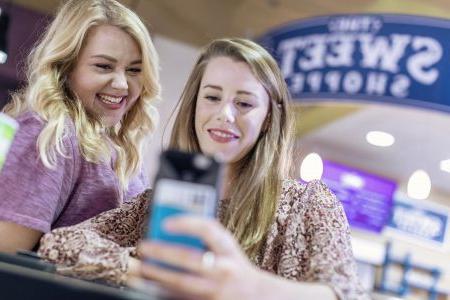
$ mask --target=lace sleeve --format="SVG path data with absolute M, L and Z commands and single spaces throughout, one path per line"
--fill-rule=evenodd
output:
M 101 237 L 114 242 L 123 247 L 130 247 L 135 246 L 138 241 L 143 235 L 146 228 L 146 223 L 150 210 L 150 202 L 152 194 L 152 190 L 149 189 L 136 197 L 128 203 L 121 205 L 121 207 L 100 214 L 77 225 L 79 229 L 88 229 L 96 233 Z
M 38 253 L 43 259 L 56 264 L 56 269 L 58 274 L 89 280 L 99 280 L 104 281 L 110 284 L 121 285 L 125 283 L 125 277 L 128 266 L 128 259 L 133 249 L 121 247 L 117 244 L 111 241 L 102 238 L 97 234 L 89 230 L 69 227 L 54 230 L 47 234 L 42 238 Z
M 137 242 L 143 235 L 145 228 L 146 218 L 149 212 L 149 203 L 152 191 L 148 190 L 135 198 L 131 203 L 125 204 L 118 208 L 103 213 L 77 225 L 56 229 L 44 235 L 41 240 L 38 254 L 44 259 L 56 264 L 58 273 L 64 275 L 90 280 L 101 280 L 113 284 L 120 285 L 124 284 L 128 263 L 129 256 L 135 256 L 135 246 Z
M 305 236 L 308 241 L 306 252 L 309 258 L 305 270 L 305 279 L 315 281 L 326 283 L 332 287 L 340 299 L 369 299 L 369 297 L 362 288 L 357 277 L 356 264 L 352 251 L 349 226 L 342 205 L 330 191 L 325 184 L 319 181 L 309 183 L 305 192 L 308 196 L 307 207 L 303 216 L 305 224 Z

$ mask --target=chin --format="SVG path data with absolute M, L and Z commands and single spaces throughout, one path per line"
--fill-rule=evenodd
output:
M 121 118 L 113 117 L 103 117 L 102 124 L 106 127 L 112 127 L 118 124 L 121 120 Z
M 218 154 L 217 157 L 217 159 L 221 161 L 223 163 L 229 164 L 231 163 L 235 163 L 239 161 L 240 160 L 235 158 L 237 157 L 231 155 L 223 154 L 222 155 Z

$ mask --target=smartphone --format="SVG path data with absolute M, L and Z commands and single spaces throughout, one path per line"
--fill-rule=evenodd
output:
M 218 198 L 219 182 L 220 164 L 210 157 L 199 153 L 189 153 L 171 150 L 167 150 L 162 153 L 160 157 L 160 166 L 155 180 L 151 214 L 148 225 L 147 238 L 151 240 L 181 245 L 185 247 L 189 247 L 201 250 L 206 250 L 206 247 L 202 241 L 196 237 L 170 233 L 164 230 L 163 223 L 167 218 L 179 215 L 188 214 L 214 218 L 216 214 L 216 210 Z

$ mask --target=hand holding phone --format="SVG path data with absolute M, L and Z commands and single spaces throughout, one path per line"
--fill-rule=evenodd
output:
M 215 160 L 210 157 L 200 154 L 187 153 L 170 150 L 161 154 L 159 170 L 154 185 L 154 194 L 151 214 L 147 236 L 150 240 L 183 245 L 181 246 L 196 248 L 200 250 L 205 250 L 205 245 L 200 239 L 190 236 L 169 233 L 163 229 L 163 223 L 168 217 L 184 214 L 191 214 L 206 217 L 215 217 L 218 194 L 218 181 L 220 166 Z

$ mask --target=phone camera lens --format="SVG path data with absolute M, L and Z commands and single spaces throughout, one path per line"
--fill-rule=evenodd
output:
M 207 169 L 211 164 L 212 163 L 211 159 L 203 155 L 199 154 L 194 157 L 193 163 L 196 168 L 203 170 Z

